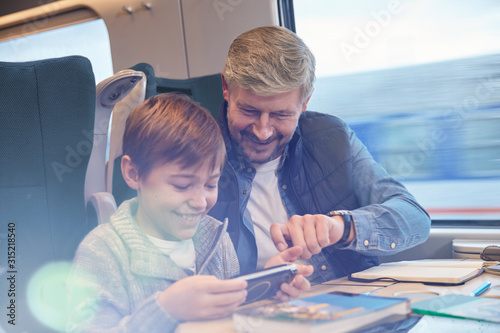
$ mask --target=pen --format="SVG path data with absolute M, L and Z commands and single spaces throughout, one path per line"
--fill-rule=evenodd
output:
M 478 296 L 484 293 L 490 287 L 491 283 L 492 282 L 486 282 L 472 292 L 471 293 L 470 295 L 473 296 Z

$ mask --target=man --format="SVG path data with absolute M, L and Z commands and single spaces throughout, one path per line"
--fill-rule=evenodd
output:
M 303 247 L 302 259 L 307 259 L 316 269 L 310 281 L 319 283 L 340 277 L 378 264 L 378 255 L 389 255 L 425 242 L 430 230 L 430 217 L 409 192 L 373 160 L 366 148 L 339 118 L 306 110 L 315 78 L 315 59 L 303 41 L 287 29 L 275 26 L 266 26 L 251 30 L 237 37 L 231 45 L 222 75 L 224 102 L 219 113 L 219 123 L 226 143 L 227 159 L 219 184 L 219 200 L 209 214 L 221 220 L 229 218 L 229 232 L 237 251 L 242 272 L 250 272 L 261 268 L 269 257 L 293 244 Z

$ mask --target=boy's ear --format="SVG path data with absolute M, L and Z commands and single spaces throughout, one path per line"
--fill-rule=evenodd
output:
M 137 166 L 136 166 L 128 155 L 124 155 L 122 158 L 121 163 L 121 169 L 123 177 L 128 186 L 133 189 L 138 190 L 139 186 L 139 177 L 138 170 Z

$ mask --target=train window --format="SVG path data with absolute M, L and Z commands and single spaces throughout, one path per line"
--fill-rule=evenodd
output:
M 102 19 L 98 19 L 46 31 L 32 34 L 8 40 L 0 43 L 0 61 L 16 62 L 29 61 L 73 55 L 81 55 L 86 57 L 91 61 L 94 72 L 96 83 L 114 74 L 113 73 L 110 44 L 107 29 Z
M 500 72 L 500 3 L 484 0 L 471 2 L 447 0 L 417 0 L 413 1 L 379 0 L 365 1 L 321 0 L 315 1 L 293 0 L 293 24 L 297 33 L 311 48 L 317 59 L 317 82 L 308 109 L 337 115 L 346 121 L 366 145 L 376 160 L 382 164 L 390 174 L 402 181 L 429 212 L 434 221 L 454 220 L 497 225 L 500 220 Z

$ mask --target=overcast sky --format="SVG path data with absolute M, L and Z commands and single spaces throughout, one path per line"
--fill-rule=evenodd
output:
M 313 0 L 294 0 L 297 32 L 312 49 L 318 61 L 317 70 L 318 76 L 327 76 L 335 74 L 383 68 L 396 67 L 500 52 L 500 1 L 490 0 L 402 0 L 398 1 L 380 0 Z

